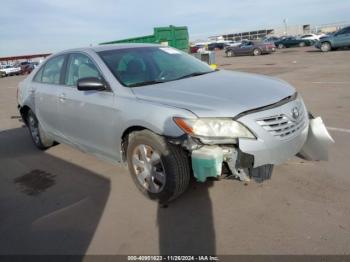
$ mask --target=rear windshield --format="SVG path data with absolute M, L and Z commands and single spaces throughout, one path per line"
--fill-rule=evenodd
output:
M 137 47 L 133 48 L 119 49 L 97 52 L 113 74 L 119 81 L 124 86 L 132 87 L 165 82 L 212 72 L 213 71 L 208 65 L 193 57 L 183 52 L 173 48 L 167 47 Z

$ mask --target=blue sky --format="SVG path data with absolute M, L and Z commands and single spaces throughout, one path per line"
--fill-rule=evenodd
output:
M 286 16 L 289 24 L 318 24 L 345 21 L 349 21 L 350 0 L 291 0 L 287 1 L 281 0 L 276 1 L 270 0 L 203 0 L 199 1 L 189 0 L 63 0 L 5 0 L 0 4 L 0 56 L 28 54 L 42 52 L 53 52 L 69 48 L 85 46 L 101 42 L 136 36 L 151 34 L 155 26 L 180 25 L 187 25 L 189 29 L 191 40 L 204 39 L 208 36 L 223 33 L 260 29 L 267 27 L 282 26 L 282 21 Z

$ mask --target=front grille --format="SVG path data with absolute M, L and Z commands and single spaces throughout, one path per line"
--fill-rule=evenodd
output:
M 297 119 L 293 119 L 293 117 L 282 114 L 277 115 L 263 118 L 257 120 L 257 123 L 261 126 L 267 131 L 274 136 L 281 139 L 287 139 L 295 134 L 298 130 L 302 130 L 305 126 L 306 122 L 305 114 L 304 110 L 300 110 L 300 114 L 298 118 Z

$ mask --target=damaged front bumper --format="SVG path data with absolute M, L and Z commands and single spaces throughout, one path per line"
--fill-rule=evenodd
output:
M 324 160 L 328 160 L 328 151 L 330 145 L 334 143 L 333 139 L 327 130 L 321 118 L 320 117 L 310 119 L 309 129 L 308 134 L 307 140 L 298 154 L 298 155 L 307 160 L 315 161 Z
M 295 101 L 274 109 L 258 112 L 241 117 L 239 121 L 243 123 L 251 130 L 255 131 L 257 139 L 238 139 L 237 143 L 233 145 L 204 145 L 198 140 L 189 136 L 184 137 L 180 143 L 191 154 L 192 168 L 195 177 L 198 181 L 203 182 L 209 177 L 217 177 L 223 174 L 222 166 L 227 167 L 232 175 L 243 181 L 248 181 L 252 177 L 254 173 L 272 172 L 272 166 L 284 163 L 293 156 L 297 155 L 308 160 L 328 160 L 328 148 L 334 141 L 328 132 L 320 117 L 309 119 L 305 106 L 302 102 Z M 299 120 L 291 120 L 290 113 L 295 107 L 297 102 L 300 109 L 300 113 Z M 286 127 L 281 131 L 276 128 L 276 121 L 287 121 Z M 263 176 L 270 177 L 272 173 Z

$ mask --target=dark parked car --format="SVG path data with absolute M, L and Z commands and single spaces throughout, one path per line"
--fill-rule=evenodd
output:
M 225 44 L 223 43 L 210 43 L 208 46 L 208 50 L 212 51 L 216 49 L 220 49 L 220 50 L 224 49 Z
M 29 74 L 33 71 L 34 67 L 34 66 L 31 62 L 25 61 L 26 62 L 21 62 L 19 65 L 21 69 L 21 74 Z
M 298 47 L 310 46 L 314 44 L 314 42 L 313 40 L 303 39 L 299 39 L 295 37 L 288 37 L 274 42 L 277 47 L 280 48 Z
M 326 52 L 339 48 L 348 47 L 350 47 L 350 26 L 343 28 L 332 34 L 327 36 L 321 37 L 319 41 L 317 41 L 315 47 L 321 49 L 321 51 Z
M 257 56 L 263 54 L 267 54 L 271 53 L 275 51 L 275 46 L 273 43 L 255 42 L 251 41 L 247 41 L 237 46 L 232 46 L 226 47 L 225 52 L 226 56 L 231 57 L 229 56 L 242 55 L 252 55 Z

